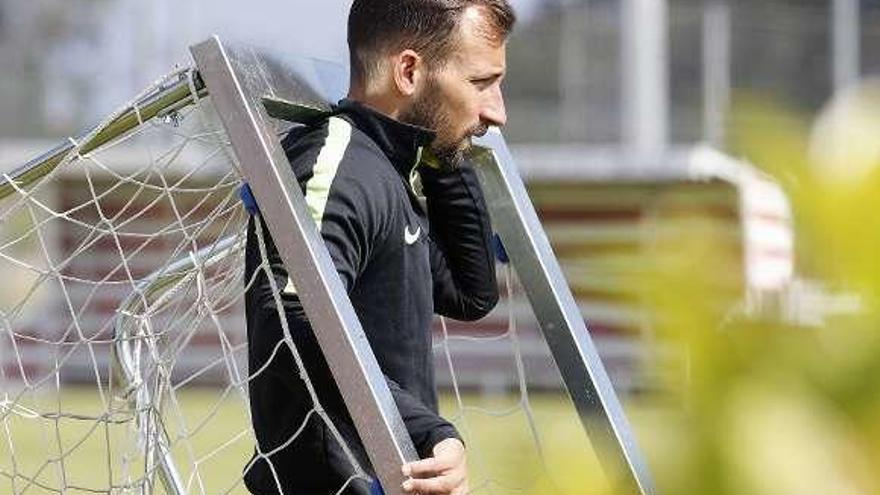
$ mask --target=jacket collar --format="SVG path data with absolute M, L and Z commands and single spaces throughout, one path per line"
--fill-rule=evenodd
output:
M 435 139 L 435 132 L 425 128 L 401 122 L 377 111 L 355 100 L 343 99 L 334 108 L 335 113 L 344 114 L 352 120 L 353 125 L 369 136 L 389 159 L 393 165 L 403 176 L 409 180 L 413 171 L 421 157 L 422 148 L 427 146 Z

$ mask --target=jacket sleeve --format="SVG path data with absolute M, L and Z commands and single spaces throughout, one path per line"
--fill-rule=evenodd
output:
M 454 438 L 462 440 L 458 432 L 454 426 L 434 412 L 417 398 L 403 389 L 394 381 L 386 377 L 392 395 L 420 458 L 427 458 L 433 455 L 432 451 L 434 446 L 441 441 L 448 438 Z
M 424 193 L 426 197 L 431 231 L 431 262 L 435 311 L 441 315 L 461 320 L 475 320 L 483 317 L 493 309 L 498 300 L 498 290 L 495 271 L 494 254 L 491 244 L 491 225 L 482 191 L 473 165 L 466 162 L 453 172 L 444 172 L 425 166 L 420 169 Z

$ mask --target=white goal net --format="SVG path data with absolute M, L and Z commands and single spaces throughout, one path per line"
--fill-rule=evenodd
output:
M 58 166 L 30 184 L 7 175 L 1 207 L 0 272 L 6 282 L 0 310 L 0 357 L 4 393 L 0 401 L 4 434 L 0 472 L 12 493 L 143 493 L 154 489 L 163 447 L 175 454 L 183 483 L 191 492 L 216 493 L 230 489 L 235 478 L 205 480 L 200 469 L 228 450 L 251 442 L 242 385 L 247 381 L 241 298 L 243 293 L 241 243 L 246 215 L 238 201 L 239 176 L 209 101 L 200 98 L 190 71 L 179 71 L 165 77 L 86 136 L 73 140 Z M 173 86 L 181 88 L 186 105 L 167 106 L 155 100 Z M 220 388 L 188 392 L 192 384 L 212 383 Z
M 0 493 L 245 493 L 241 473 L 255 446 L 248 406 L 247 346 L 243 310 L 245 288 L 243 251 L 248 214 L 240 200 L 241 175 L 209 98 L 190 69 L 168 74 L 88 134 L 55 151 L 57 166 L 46 166 L 52 154 L 4 176 L 0 186 L 0 378 Z M 511 267 L 499 264 L 503 300 L 487 321 L 469 326 L 438 320 L 435 335 L 438 375 L 445 381 L 441 412 L 458 426 L 468 445 L 473 493 L 547 493 L 548 487 L 567 493 L 556 480 L 577 473 L 598 473 L 598 467 L 569 402 L 556 392 L 533 398 L 526 354 L 544 356 L 528 308 Z M 555 442 L 563 443 L 564 465 L 547 461 Z M 486 360 L 502 363 L 487 374 L 469 364 Z M 331 423 L 316 401 L 311 415 Z M 475 394 L 475 390 L 491 391 L 490 396 Z

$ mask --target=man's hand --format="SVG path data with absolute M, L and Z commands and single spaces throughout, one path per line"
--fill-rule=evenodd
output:
M 412 478 L 405 481 L 402 486 L 405 492 L 426 495 L 436 494 L 441 495 L 466 495 L 468 490 L 466 456 L 464 445 L 458 439 L 448 438 L 435 445 L 433 449 L 433 457 L 405 464 L 402 469 L 404 475 Z

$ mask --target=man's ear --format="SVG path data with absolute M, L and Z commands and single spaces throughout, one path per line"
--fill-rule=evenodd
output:
M 424 69 L 422 57 L 416 52 L 410 49 L 406 49 L 395 55 L 392 60 L 393 74 L 395 85 L 399 93 L 404 96 L 411 96 L 415 93 Z

